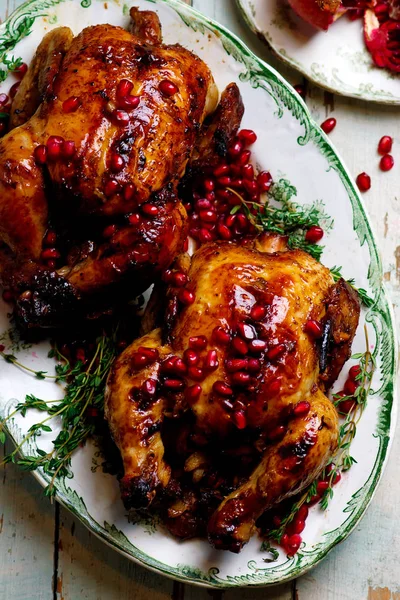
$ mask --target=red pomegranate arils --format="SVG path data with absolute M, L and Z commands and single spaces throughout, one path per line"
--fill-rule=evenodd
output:
M 242 355 L 246 355 L 248 352 L 248 346 L 244 340 L 239 337 L 235 337 L 232 342 L 232 348 L 238 353 Z
M 179 88 L 172 82 L 169 80 L 162 80 L 159 85 L 159 89 L 162 94 L 167 97 L 170 97 L 174 95 L 179 92 Z
M 206 348 L 208 342 L 206 337 L 204 336 L 194 336 L 189 338 L 189 347 L 194 349 L 197 350 L 202 350 Z
M 216 350 L 210 350 L 205 357 L 203 367 L 207 370 L 214 370 L 218 368 L 219 364 L 218 358 Z
M 235 158 L 239 156 L 243 150 L 243 143 L 239 140 L 238 140 L 233 143 L 228 152 L 231 157 L 231 158 Z
M 111 179 L 106 182 L 104 189 L 104 192 L 106 196 L 106 197 L 110 197 L 115 194 L 119 191 L 120 187 L 119 183 L 115 180 Z
M 231 377 L 231 380 L 234 385 L 241 386 L 247 386 L 250 381 L 250 374 L 242 371 L 238 371 L 238 372 L 233 373 Z
M 389 136 L 386 135 L 381 138 L 378 145 L 378 153 L 382 155 L 384 155 L 390 153 L 392 149 L 393 142 L 393 138 Z
M 200 397 L 202 390 L 201 386 L 197 384 L 194 385 L 186 388 L 185 391 L 185 399 L 190 403 L 194 402 Z
M 350 379 L 348 379 L 345 383 L 344 387 L 344 391 L 347 395 L 352 396 L 354 395 L 358 387 L 358 385 L 354 380 Z
M 281 357 L 285 351 L 285 345 L 283 344 L 278 344 L 268 350 L 267 355 L 268 359 L 273 360 L 275 360 Z
M 191 349 L 186 349 L 183 354 L 183 360 L 188 367 L 192 366 L 196 366 L 199 362 L 200 358 L 198 354 L 195 350 Z
M 52 230 L 48 230 L 44 238 L 43 243 L 46 246 L 52 247 L 56 244 L 57 238 L 57 234 Z
M 392 169 L 394 165 L 394 160 L 392 155 L 388 154 L 386 154 L 381 158 L 380 163 L 380 169 L 385 172 L 386 172 Z
M 305 416 L 310 410 L 311 406 L 309 402 L 307 401 L 301 401 L 297 403 L 293 409 L 293 413 L 296 417 Z
M 69 114 L 67 113 L 72 113 L 76 111 L 79 107 L 80 103 L 80 101 L 78 97 L 72 96 L 63 102 L 62 107 L 63 112 Z
M 183 381 L 178 379 L 166 379 L 164 382 L 164 387 L 170 390 L 174 391 L 178 391 L 183 389 L 185 385 Z
M 205 374 L 202 368 L 198 367 L 189 367 L 188 372 L 188 377 L 196 381 L 201 381 L 205 378 Z
M 70 159 L 74 156 L 76 151 L 75 142 L 71 140 L 67 140 L 65 141 L 64 141 L 61 147 L 61 151 L 62 157 L 66 159 Z
M 158 206 L 155 205 L 150 203 L 147 203 L 142 206 L 142 210 L 145 215 L 149 217 L 155 217 L 159 214 L 160 210 Z
M 58 250 L 55 248 L 47 248 L 42 251 L 41 256 L 43 260 L 56 259 L 60 258 L 60 254 Z
M 232 388 L 229 385 L 222 381 L 215 381 L 213 385 L 213 391 L 219 395 L 223 396 L 228 397 L 232 396 L 233 392 Z
M 305 333 L 316 339 L 320 338 L 322 336 L 323 330 L 321 325 L 318 321 L 312 320 L 308 320 L 305 325 L 304 328 Z
M 303 84 L 297 84 L 293 86 L 295 90 L 304 100 L 306 92 Z
M 276 427 L 268 434 L 268 436 L 269 440 L 274 441 L 281 439 L 285 436 L 287 429 L 285 426 L 281 425 Z
M 129 124 L 130 120 L 129 113 L 121 109 L 115 109 L 112 113 L 112 119 L 114 123 L 119 125 L 126 126 Z
M 246 419 L 245 415 L 243 411 L 237 411 L 233 413 L 232 418 L 233 421 L 237 428 L 240 430 L 244 429 L 246 426 Z
M 141 220 L 141 216 L 137 213 L 133 213 L 129 215 L 128 220 L 131 225 L 136 226 L 140 224 Z
M 243 129 L 239 131 L 238 136 L 241 141 L 246 145 L 251 145 L 255 143 L 257 139 L 257 135 L 256 134 L 253 130 L 247 129 Z
M 11 87 L 9 91 L 9 95 L 11 99 L 14 99 L 18 90 L 20 86 L 20 82 L 15 82 Z
M 35 161 L 37 164 L 42 165 L 46 163 L 47 157 L 47 146 L 46 146 L 42 144 L 37 146 L 34 150 L 34 157 Z
M 361 368 L 359 365 L 355 365 L 349 369 L 349 377 L 353 380 L 355 381 L 358 376 L 359 376 L 361 372 Z
M 187 305 L 193 304 L 194 300 L 195 302 L 195 297 L 194 293 L 186 289 L 180 289 L 178 294 L 178 298 L 182 304 Z
M 63 138 L 59 136 L 49 136 L 47 143 L 47 158 L 53 161 L 57 160 L 60 156 L 62 151 L 62 146 L 64 142 Z
M 117 93 L 117 97 L 122 98 L 128 96 L 131 92 L 133 88 L 133 83 L 127 79 L 123 79 L 118 83 L 116 93 Z
M 270 188 L 272 184 L 272 177 L 270 173 L 265 171 L 262 172 L 257 175 L 257 183 L 260 193 L 264 193 L 268 191 Z
M 361 192 L 365 192 L 369 190 L 371 187 L 371 179 L 370 177 L 367 173 L 363 172 L 357 176 L 356 182 L 358 187 Z
M 117 226 L 114 224 L 112 224 L 108 226 L 103 230 L 103 237 L 107 239 L 112 237 L 116 232 L 117 230 Z
M 324 232 L 322 228 L 318 226 L 313 226 L 306 232 L 305 236 L 305 240 L 311 243 L 316 243 L 321 240 L 324 235 Z
M 330 118 L 326 120 L 321 124 L 321 129 L 327 134 L 328 134 L 333 131 L 333 130 L 336 126 L 337 122 L 335 118 Z
M 123 157 L 116 153 L 114 151 L 111 155 L 110 164 L 111 170 L 114 172 L 119 172 L 123 169 L 125 165 L 125 161 Z
M 28 68 L 28 65 L 25 63 L 21 63 L 13 72 L 18 76 L 22 78 L 23 77 L 24 77 L 27 72 Z

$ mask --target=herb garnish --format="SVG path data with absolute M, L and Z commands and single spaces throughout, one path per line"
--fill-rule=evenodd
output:
M 86 365 L 80 360 L 73 365 L 55 348 L 48 354 L 63 362 L 55 366 L 56 376 L 49 376 L 42 371 L 36 372 L 22 365 L 11 355 L 2 355 L 6 360 L 23 368 L 41 378 L 52 378 L 57 381 L 66 383 L 65 394 L 62 400 L 43 400 L 31 395 L 27 395 L 24 402 L 17 405 L 15 409 L 6 419 L 0 420 L 0 443 L 5 441 L 4 427 L 7 421 L 18 413 L 25 417 L 27 411 L 32 408 L 48 414 L 41 422 L 31 426 L 23 439 L 11 453 L 4 458 L 3 463 L 12 462 L 17 464 L 24 470 L 32 471 L 41 468 L 45 474 L 51 476 L 51 481 L 45 490 L 46 496 L 52 496 L 56 493 L 55 480 L 59 477 L 66 477 L 70 476 L 71 458 L 75 450 L 85 442 L 95 431 L 95 423 L 87 416 L 94 412 L 102 413 L 104 401 L 104 390 L 107 376 L 116 353 L 115 336 L 109 337 L 103 333 L 96 341 L 92 357 Z M 57 416 L 61 417 L 62 428 L 53 442 L 53 448 L 49 453 L 37 448 L 36 454 L 17 458 L 18 452 L 27 441 L 34 440 L 44 432 L 51 432 L 50 421 Z

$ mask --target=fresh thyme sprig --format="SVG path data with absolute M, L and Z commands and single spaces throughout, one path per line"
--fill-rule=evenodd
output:
M 362 303 L 368 308 L 374 305 L 374 299 L 369 296 L 366 290 L 362 288 L 358 288 L 354 285 L 356 280 L 350 279 L 346 282 L 357 292 Z M 333 266 L 330 270 L 333 277 L 336 282 L 342 277 L 342 266 Z
M 269 202 L 259 203 L 248 201 L 238 192 L 232 188 L 226 188 L 242 202 L 232 208 L 231 214 L 243 211 L 249 221 L 259 232 L 266 231 L 288 236 L 288 247 L 292 249 L 303 249 L 316 259 L 320 260 L 324 247 L 306 240 L 305 233 L 312 227 L 324 224 L 326 230 L 332 227 L 332 220 L 325 212 L 321 202 L 316 202 L 310 205 L 301 205 L 292 201 L 292 197 L 296 194 L 296 190 L 286 179 L 281 179 L 273 185 L 268 193 L 269 200 L 273 200 L 280 206 L 275 206 Z
M 8 70 L 0 70 L 0 82 L 2 82 L 6 80 L 10 72 L 14 72 L 21 66 L 22 62 L 22 58 L 18 57 L 19 58 L 15 58 L 13 55 L 10 59 L 5 56 L 3 56 L 1 62 L 6 68 Z
M 342 396 L 338 394 L 333 395 L 335 405 L 338 409 L 340 415 L 340 403 L 349 400 L 354 400 L 354 407 L 346 414 L 343 423 L 339 426 L 338 445 L 330 464 L 326 467 L 321 475 L 322 480 L 327 481 L 328 485 L 319 502 L 322 510 L 326 510 L 333 495 L 333 486 L 340 472 L 348 471 L 356 461 L 350 454 L 351 445 L 356 435 L 357 427 L 367 403 L 376 366 L 375 358 L 370 351 L 367 327 L 365 327 L 366 349 L 364 353 L 353 354 L 352 359 L 359 361 L 360 371 L 356 378 L 358 386 L 354 396 Z M 314 481 L 310 486 L 291 507 L 290 511 L 282 520 L 279 527 L 268 532 L 268 538 L 280 542 L 285 530 L 295 517 L 301 507 L 317 498 L 317 481 Z
M 104 334 L 96 340 L 96 344 L 92 358 L 86 365 L 79 361 L 73 366 L 64 358 L 56 347 L 51 353 L 58 359 L 65 362 L 56 366 L 56 381 L 66 381 L 65 396 L 60 400 L 43 400 L 31 395 L 26 396 L 25 401 L 17 405 L 14 411 L 5 419 L 0 421 L 0 442 L 5 440 L 4 429 L 7 421 L 17 414 L 26 415 L 26 411 L 33 408 L 47 414 L 42 421 L 31 426 L 23 439 L 13 451 L 4 458 L 4 463 L 13 462 L 19 465 L 24 470 L 32 471 L 41 468 L 45 474 L 51 477 L 50 482 L 45 491 L 46 495 L 52 496 L 56 493 L 55 480 L 59 477 L 66 477 L 70 475 L 71 458 L 76 449 L 84 443 L 88 437 L 94 433 L 95 425 L 88 416 L 93 410 L 101 412 L 103 409 L 105 384 L 108 373 L 116 353 L 115 337 L 109 337 Z M 61 430 L 53 441 L 53 448 L 49 453 L 37 448 L 35 454 L 25 456 L 17 458 L 19 451 L 29 441 L 33 441 L 44 432 L 51 432 L 52 429 L 48 423 L 56 416 L 61 417 L 62 425 Z M 17 361 L 11 360 L 15 364 L 21 366 Z

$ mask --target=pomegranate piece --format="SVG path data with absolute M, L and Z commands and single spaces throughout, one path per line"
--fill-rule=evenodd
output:
M 327 30 L 340 13 L 339 10 L 341 6 L 340 0 L 289 0 L 289 4 L 297 14 L 309 24 L 319 29 Z
M 400 72 L 400 22 L 391 18 L 381 23 L 373 10 L 367 9 L 364 16 L 364 37 L 367 48 L 371 54 L 374 64 L 380 68 L 387 68 L 395 72 Z

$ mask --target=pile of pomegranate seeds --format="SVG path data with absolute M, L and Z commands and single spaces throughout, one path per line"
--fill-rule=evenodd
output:
M 390 153 L 392 149 L 393 143 L 393 138 L 385 134 L 380 140 L 378 144 L 377 151 L 382 157 L 380 160 L 379 164 L 381 171 L 385 172 L 389 171 L 393 168 L 394 164 L 394 158 Z M 367 173 L 363 172 L 364 173 L 359 174 L 356 180 L 357 185 L 361 192 L 367 192 L 371 187 L 371 178 Z

